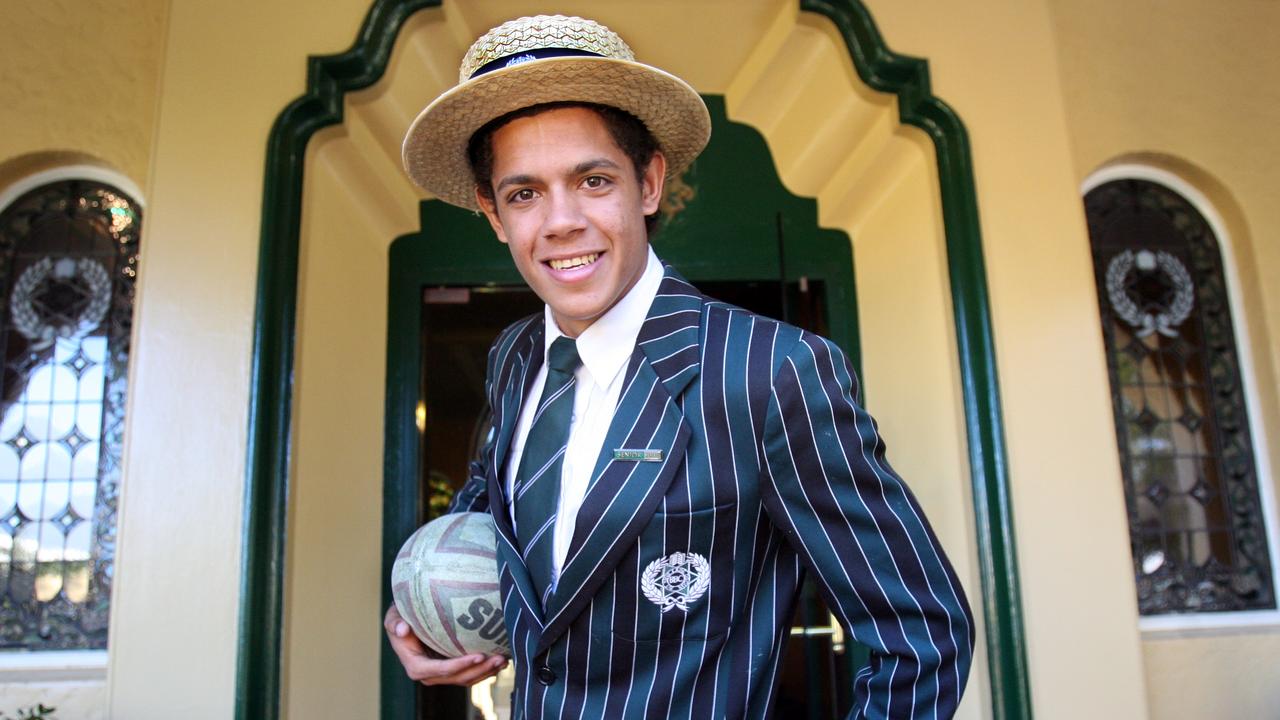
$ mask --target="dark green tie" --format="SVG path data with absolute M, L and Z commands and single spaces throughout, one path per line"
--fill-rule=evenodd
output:
M 548 352 L 546 382 L 526 439 L 514 486 L 517 537 L 532 581 L 544 606 L 553 586 L 553 540 L 560 490 L 563 459 L 567 446 L 574 401 L 574 373 L 580 362 L 574 339 L 562 336 L 553 342 Z

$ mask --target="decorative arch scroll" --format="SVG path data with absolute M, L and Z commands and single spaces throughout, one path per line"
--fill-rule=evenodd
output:
M 385 72 L 396 37 L 407 19 L 419 10 L 440 5 L 442 0 L 374 0 L 352 47 L 341 54 L 309 57 L 307 91 L 289 104 L 277 118 L 270 133 L 266 161 L 252 360 L 236 699 L 236 718 L 274 720 L 279 716 L 285 543 L 304 162 L 307 143 L 318 130 L 343 122 L 343 96 L 374 84 Z M 800 9 L 828 18 L 840 32 L 859 77 L 872 89 L 897 96 L 900 120 L 923 130 L 934 143 L 940 186 L 977 534 L 993 715 L 998 720 L 1032 717 L 1019 591 L 1010 488 L 985 271 L 968 135 L 956 113 L 932 94 L 927 61 L 894 53 L 887 46 L 860 0 L 800 0 Z

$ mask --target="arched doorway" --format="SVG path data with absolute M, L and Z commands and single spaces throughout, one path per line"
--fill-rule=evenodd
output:
M 848 231 L 857 263 L 865 379 L 875 391 L 870 404 L 891 436 L 894 423 L 926 437 L 930 452 L 911 453 L 904 475 L 929 480 L 913 484 L 948 543 L 972 546 L 957 564 L 971 591 L 981 585 L 988 672 L 969 692 L 991 702 L 995 717 L 1025 717 L 1029 709 L 1007 480 L 982 258 L 966 134 L 954 112 L 930 94 L 926 64 L 889 52 L 860 2 L 760 2 L 663 10 L 682 17 L 654 16 L 645 5 L 614 3 L 564 7 L 625 29 L 638 54 L 689 78 L 705 93 L 724 93 L 729 117 L 761 130 L 788 188 L 818 200 L 818 224 Z M 295 614 L 288 646 L 284 637 L 285 585 L 306 589 L 327 581 L 330 558 L 315 549 L 340 507 L 347 522 L 380 485 L 368 478 L 383 459 L 364 443 L 342 456 L 359 470 L 357 481 L 331 475 L 335 450 L 322 442 L 345 427 L 381 424 L 384 408 L 366 398 L 395 382 L 369 354 L 381 317 L 348 317 L 331 292 L 375 294 L 386 289 L 387 241 L 417 226 L 417 200 L 395 161 L 405 115 L 446 86 L 468 39 L 504 18 L 531 11 L 517 2 L 480 8 L 419 0 L 377 0 L 350 52 L 312 60 L 309 90 L 278 116 L 268 151 L 256 335 L 242 617 L 239 710 L 242 717 L 275 717 L 284 683 L 299 700 L 307 697 L 304 666 L 323 637 Z M 696 29 L 732 23 L 743 31 L 714 48 L 685 45 L 665 31 L 673 22 Z M 360 401 L 339 406 L 322 398 L 332 385 L 316 380 L 354 357 L 362 371 L 349 389 Z M 318 491 L 332 495 L 328 507 L 297 505 L 297 497 Z M 357 335 L 365 348 L 334 357 L 332 348 Z M 349 603 L 371 613 L 380 601 L 363 594 Z M 281 654 L 288 656 L 294 681 L 281 683 Z

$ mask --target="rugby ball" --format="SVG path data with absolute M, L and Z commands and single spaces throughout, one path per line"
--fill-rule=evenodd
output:
M 501 607 L 496 556 L 496 536 L 492 517 L 487 513 L 449 513 L 422 526 L 405 542 L 395 560 L 392 571 L 392 591 L 397 610 L 424 644 L 446 658 L 476 653 L 511 655 Z

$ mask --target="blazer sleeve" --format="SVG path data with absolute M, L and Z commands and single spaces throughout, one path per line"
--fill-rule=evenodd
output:
M 465 512 L 489 512 L 486 464 L 490 446 L 486 444 L 478 457 L 469 463 L 469 469 L 468 478 L 464 484 L 454 495 L 446 513 Z
M 805 332 L 781 361 L 775 373 L 764 430 L 765 476 L 762 492 L 768 513 L 815 576 L 828 606 L 855 640 L 871 649 L 870 662 L 855 674 L 851 718 L 949 718 L 954 714 L 968 677 L 974 642 L 974 621 L 960 583 L 915 498 L 886 461 L 884 444 L 870 415 L 857 402 L 857 382 L 847 357 L 831 341 Z
M 487 480 L 489 459 L 492 455 L 493 444 L 498 428 L 492 426 L 488 437 L 476 456 L 468 465 L 468 477 L 461 488 L 456 491 L 446 512 L 490 512 Z M 499 348 L 511 331 L 509 327 L 495 339 L 487 354 L 484 394 L 488 409 L 495 407 L 497 390 L 494 385 Z

